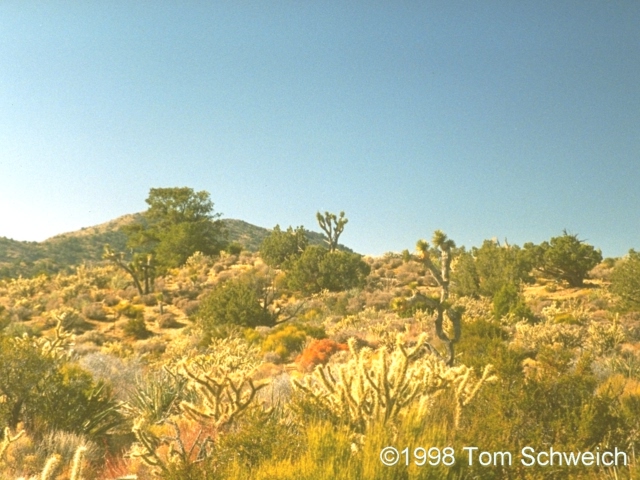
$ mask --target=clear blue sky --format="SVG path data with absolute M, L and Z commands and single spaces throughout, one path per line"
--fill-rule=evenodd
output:
M 640 245 L 640 2 L 636 1 L 345 2 L 177 1 L 40 2 L 3 0 L 0 4 L 0 236 L 35 241 L 147 208 L 144 201 L 151 187 L 187 186 L 210 192 L 216 211 L 265 227 L 299 225 L 315 229 L 315 211 L 345 211 L 350 221 L 341 240 L 360 253 L 374 254 L 414 247 L 416 241 L 441 228 L 460 245 L 479 245 L 484 238 L 507 238 L 511 243 L 540 242 L 568 230 L 602 249 L 604 256 L 619 256 Z

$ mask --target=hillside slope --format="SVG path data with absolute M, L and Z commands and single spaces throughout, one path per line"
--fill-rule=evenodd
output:
M 67 270 L 71 267 L 85 263 L 91 264 L 101 262 L 104 247 L 107 243 L 116 251 L 126 251 L 126 237 L 121 228 L 134 222 L 139 218 L 140 213 L 125 215 L 101 224 L 57 235 L 42 242 L 17 241 L 4 237 L 0 237 L 0 278 L 30 277 L 39 273 L 54 273 Z M 253 252 L 257 251 L 261 243 L 271 230 L 236 219 L 223 219 L 222 221 L 228 233 L 228 241 L 239 244 L 246 250 Z M 324 245 L 325 236 L 317 232 L 309 231 L 307 233 L 310 245 Z M 345 247 L 340 247 L 345 250 L 350 250 Z

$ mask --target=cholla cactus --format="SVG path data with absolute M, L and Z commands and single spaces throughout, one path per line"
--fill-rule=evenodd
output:
M 562 323 L 585 324 L 592 318 L 587 307 L 583 304 L 574 300 L 569 300 L 561 303 L 555 302 L 553 304 L 543 308 L 541 312 L 543 316 L 548 323 Z
M 39 480 L 53 480 L 61 462 L 61 458 L 60 455 L 55 454 L 48 459 L 42 472 Z
M 454 421 L 456 428 L 460 426 L 461 415 L 463 407 L 467 406 L 476 396 L 483 384 L 496 382 L 497 378 L 493 373 L 494 370 L 492 364 L 486 365 L 480 378 L 476 380 L 472 369 L 466 366 L 460 366 L 450 369 L 448 373 L 449 378 L 453 378 L 452 382 L 455 386 L 455 397 L 456 405 Z
M 201 405 L 197 406 L 187 402 L 182 402 L 180 406 L 186 415 L 197 422 L 204 420 L 212 424 L 216 428 L 220 428 L 230 423 L 250 407 L 254 400 L 257 392 L 267 384 L 255 386 L 251 379 L 238 385 L 231 382 L 227 376 L 219 382 L 214 379 L 201 376 L 192 376 L 191 379 L 198 383 L 201 401 Z M 209 435 L 202 439 L 203 427 L 192 444 L 188 449 L 183 443 L 179 426 L 171 420 L 166 421 L 166 425 L 171 425 L 175 432 L 175 436 L 158 435 L 155 431 L 158 427 L 149 424 L 146 418 L 137 419 L 132 430 L 137 440 L 130 452 L 129 456 L 139 458 L 157 472 L 168 472 L 171 464 L 203 461 L 209 453 L 206 448 L 213 442 Z
M 211 377 L 207 375 L 196 375 L 185 367 L 184 371 L 190 379 L 196 383 L 196 390 L 199 394 L 201 406 L 184 401 L 179 405 L 185 414 L 195 420 L 205 420 L 213 424 L 217 429 L 230 424 L 252 404 L 256 397 L 256 393 L 267 385 L 265 383 L 255 384 L 253 380 L 245 378 L 239 381 L 234 381 L 228 376 L 221 379 Z
M 346 362 L 335 367 L 319 365 L 312 375 L 299 382 L 294 379 L 294 385 L 338 416 L 345 418 L 356 432 L 365 433 L 370 424 L 375 421 L 386 423 L 394 422 L 410 405 L 419 404 L 424 415 L 431 398 L 448 388 L 455 387 L 456 407 L 455 423 L 459 423 L 461 409 L 475 397 L 483 383 L 496 380 L 491 374 L 491 366 L 487 366 L 481 379 L 475 380 L 471 368 L 464 366 L 449 368 L 437 356 L 426 353 L 426 334 L 422 334 L 413 348 L 403 346 L 401 334 L 397 338 L 396 348 L 390 351 L 385 346 L 376 351 L 366 348 L 357 351 L 354 339 L 349 340 L 351 358 Z
M 157 476 L 164 476 L 174 467 L 180 465 L 196 464 L 203 461 L 210 455 L 213 442 L 210 434 L 206 434 L 204 428 L 196 426 L 197 430 L 195 438 L 191 437 L 193 424 L 189 424 L 187 419 L 167 420 L 163 426 L 154 426 L 148 425 L 146 419 L 141 419 L 134 424 L 133 432 L 138 440 L 138 443 L 134 444 L 128 455 L 133 458 L 139 458 L 152 468 L 152 472 Z M 120 477 L 120 480 L 131 478 L 138 478 L 133 476 L 131 477 Z M 173 434 L 169 434 L 169 426 L 173 430 Z M 183 435 L 183 427 L 188 431 Z
M 199 405 L 187 402 L 182 402 L 179 407 L 190 417 L 197 420 L 204 420 L 218 428 L 227 425 L 250 406 L 259 390 L 264 388 L 267 384 L 255 384 L 251 376 L 259 364 L 257 349 L 248 345 L 246 341 L 239 338 L 213 340 L 211 347 L 214 354 L 203 355 L 183 360 L 178 366 L 178 371 L 186 376 L 190 381 L 190 388 L 196 391 L 199 397 Z
M 24 435 L 25 431 L 23 429 L 15 435 L 11 435 L 10 427 L 6 427 L 4 431 L 4 436 L 3 440 L 0 444 L 0 461 L 2 461 L 3 457 L 11 443 L 17 441 L 20 437 Z
M 163 443 L 161 439 L 149 430 L 146 418 L 139 418 L 134 423 L 132 431 L 138 442 L 132 446 L 128 456 L 135 458 L 139 458 L 157 471 L 166 472 L 168 469 L 168 462 L 158 454 L 158 449 Z
M 617 313 L 611 323 L 603 323 L 592 321 L 587 330 L 588 334 L 587 344 L 597 355 L 603 355 L 616 350 L 626 339 L 626 334 L 623 328 L 619 323 Z
M 83 456 L 87 450 L 87 446 L 80 446 L 76 451 L 73 459 L 71 471 L 70 478 L 69 480 L 81 480 L 82 464 Z
M 242 338 L 238 336 L 234 336 L 220 339 L 212 339 L 208 349 L 211 353 L 189 357 L 180 361 L 179 364 L 186 365 L 192 370 L 197 373 L 206 373 L 210 375 L 222 376 L 229 375 L 241 377 L 250 375 L 260 364 L 260 352 L 258 348 L 250 345 Z
M 356 314 L 346 316 L 335 322 L 332 318 L 325 320 L 324 324 L 325 330 L 329 336 L 334 337 L 339 336 L 344 338 L 347 337 L 374 338 L 390 348 L 395 346 L 397 333 L 404 331 L 412 321 L 398 316 L 395 312 L 382 311 L 369 307 Z
M 60 477 L 55 477 L 63 462 L 63 455 L 57 454 L 49 456 L 40 475 L 32 476 L 27 480 L 52 480 Z M 80 445 L 75 451 L 71 465 L 71 468 L 68 480 L 82 480 L 82 466 L 85 453 L 90 449 L 85 445 Z M 4 437 L 0 445 L 0 463 L 2 462 L 8 447 L 19 439 L 26 433 L 22 430 L 13 436 L 8 426 L 4 431 Z M 17 480 L 26 480 L 23 476 Z
M 60 468 L 62 461 L 62 455 L 54 454 L 48 458 L 41 473 L 38 475 L 30 477 L 28 480 L 52 480 L 56 478 L 56 474 Z M 69 480 L 82 480 L 82 466 L 84 454 L 88 449 L 85 445 L 81 445 L 76 450 L 72 462 Z M 12 436 L 9 428 L 7 427 L 4 432 L 4 438 L 0 445 L 0 460 L 1 462 L 8 447 L 14 442 L 24 435 L 24 430 L 23 430 Z M 23 476 L 17 480 L 26 480 Z
M 86 322 L 78 310 L 74 308 L 64 306 L 60 308 L 51 310 L 48 312 L 48 316 L 57 323 L 60 322 L 62 328 L 66 331 L 73 331 L 76 327 L 80 327 Z
M 53 454 L 46 462 L 42 472 L 37 476 L 32 476 L 27 480 L 53 480 L 57 478 L 56 475 L 61 465 L 61 456 L 57 454 Z M 81 445 L 76 451 L 73 461 L 69 480 L 82 480 L 81 473 L 81 469 L 83 456 L 87 448 Z M 24 478 L 20 478 L 17 480 L 25 480 Z
M 197 251 L 187 259 L 183 267 L 179 271 L 179 277 L 181 278 L 188 279 L 192 287 L 196 286 L 197 284 L 206 282 L 208 275 L 213 263 L 211 258 L 206 256 L 201 252 Z
M 456 297 L 453 303 L 454 308 L 458 308 L 464 312 L 462 318 L 465 324 L 469 324 L 481 319 L 483 320 L 490 321 L 494 318 L 493 309 L 490 299 L 482 297 L 480 298 L 475 298 L 467 296 Z
M 189 383 L 187 387 L 196 393 L 198 401 L 193 403 L 184 401 L 179 404 L 180 409 L 190 421 L 194 421 L 202 427 L 193 444 L 188 448 L 183 444 L 179 425 L 170 419 L 164 419 L 159 422 L 173 427 L 175 436 L 160 435 L 158 431 L 163 430 L 166 426 L 151 425 L 148 418 L 140 417 L 136 420 L 132 431 L 138 440 L 130 452 L 130 456 L 139 458 L 158 472 L 167 472 L 172 462 L 199 462 L 208 455 L 208 447 L 211 443 L 211 436 L 201 436 L 205 429 L 216 430 L 223 428 L 231 423 L 255 404 L 257 392 L 266 386 L 266 383 L 255 383 L 251 377 L 259 363 L 257 350 L 238 337 L 212 340 L 212 349 L 214 353 L 186 358 L 166 369 L 173 375 L 180 375 L 187 378 Z M 160 452 L 168 449 L 168 454 Z
M 33 338 L 24 333 L 23 337 L 17 337 L 11 340 L 19 346 L 31 346 L 37 348 L 42 355 L 50 357 L 57 360 L 69 359 L 73 352 L 71 348 L 74 344 L 74 340 L 75 336 L 69 332 L 65 331 L 62 325 L 62 319 L 58 318 L 54 333 L 54 338 L 44 337 Z
M 526 322 L 518 322 L 515 326 L 516 331 L 514 337 L 513 344 L 529 351 L 537 351 L 543 346 L 550 346 L 557 345 L 566 349 L 571 349 L 582 346 L 585 341 L 585 334 L 584 330 L 581 326 L 562 323 L 555 323 L 547 321 L 536 325 L 531 325 Z
M 43 274 L 36 277 L 30 278 L 24 278 L 20 277 L 16 279 L 12 279 L 5 282 L 7 294 L 15 300 L 33 297 L 36 293 L 44 291 L 48 281 L 46 275 Z

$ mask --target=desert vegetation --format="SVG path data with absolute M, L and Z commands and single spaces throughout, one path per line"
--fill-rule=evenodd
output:
M 61 271 L 4 277 L 0 284 L 0 478 L 76 479 L 365 479 L 640 478 L 636 459 L 640 438 L 640 259 L 634 250 L 623 258 L 603 260 L 600 251 L 566 231 L 540 245 L 511 245 L 490 240 L 467 251 L 438 230 L 411 250 L 366 258 L 338 245 L 338 237 L 348 225 L 345 214 L 317 213 L 318 227 L 326 233 L 326 243 L 310 242 L 305 228 L 272 229 L 252 250 L 230 239 L 206 192 L 181 189 L 151 189 L 148 211 L 123 230 L 127 242 L 109 245 L 102 261 L 66 266 Z M 555 452 L 625 452 L 627 462 L 608 465 L 524 465 L 520 458 L 523 447 Z M 511 452 L 512 463 L 469 461 L 469 446 L 484 452 Z M 380 452 L 389 445 L 405 451 L 394 466 L 383 465 Z

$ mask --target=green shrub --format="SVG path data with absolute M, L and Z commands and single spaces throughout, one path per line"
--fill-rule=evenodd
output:
M 281 418 L 281 413 L 277 409 L 270 412 L 259 409 L 254 409 L 240 419 L 238 424 L 229 432 L 221 437 L 215 448 L 214 456 L 220 465 L 233 468 L 233 465 L 239 464 L 248 469 L 259 467 L 262 462 L 271 462 L 290 457 L 297 454 L 301 447 L 302 441 L 301 433 L 298 428 Z
M 253 275 L 246 275 L 239 278 L 229 280 L 217 286 L 201 300 L 199 308 L 194 318 L 201 326 L 205 332 L 212 332 L 222 325 L 234 325 L 247 327 L 266 326 L 272 326 L 274 322 L 274 316 L 261 302 L 264 298 L 267 286 L 265 279 L 260 278 Z
M 307 294 L 317 293 L 325 289 L 334 292 L 348 290 L 352 288 L 361 288 L 370 272 L 370 266 L 362 260 L 360 255 L 348 252 L 338 251 L 331 252 L 319 246 L 309 246 L 297 260 L 286 262 L 285 269 L 287 273 L 287 284 L 291 289 Z
M 234 243 L 230 243 L 226 248 L 226 251 L 231 255 L 239 255 L 243 250 L 243 248 L 241 244 L 233 242 Z
M 528 282 L 532 279 L 529 274 L 532 267 L 532 262 L 529 254 L 515 245 L 502 245 L 494 240 L 485 240 L 480 248 L 474 247 L 471 252 L 462 251 L 452 274 L 452 291 L 459 295 L 474 296 L 480 295 L 492 297 L 506 284 L 511 283 Z
M 307 247 L 308 242 L 303 226 L 293 230 L 291 226 L 284 233 L 277 224 L 269 235 L 265 238 L 260 246 L 260 256 L 266 264 L 273 267 L 280 268 L 285 262 L 289 262 L 301 255 Z
M 34 314 L 34 310 L 29 306 L 20 304 L 15 306 L 11 310 L 11 315 L 14 321 L 26 321 L 31 320 Z
M 92 439 L 103 438 L 123 422 L 110 387 L 102 382 L 95 382 L 90 374 L 74 363 L 63 363 L 51 377 L 36 404 L 36 411 L 32 412 L 36 418 L 35 423 L 41 425 L 37 430 L 41 431 L 53 429 L 79 433 L 86 435 Z
M 30 337 L 36 337 L 41 335 L 41 328 L 33 325 L 28 325 L 21 323 L 11 322 L 0 332 L 7 337 L 23 337 L 25 334 Z
M 637 252 L 632 249 L 624 259 L 620 260 L 615 266 L 611 278 L 611 290 L 622 299 L 623 306 L 635 310 L 640 309 L 640 252 Z
M 159 328 L 167 329 L 168 328 L 179 328 L 183 326 L 182 324 L 177 321 L 175 315 L 169 312 L 158 316 L 156 320 L 156 323 Z
M 128 318 L 133 319 L 143 316 L 144 311 L 144 307 L 141 305 L 134 305 L 126 301 L 122 301 L 114 308 L 118 313 L 123 315 Z
M 561 281 L 566 281 L 570 287 L 581 287 L 590 270 L 602 261 L 602 254 L 592 246 L 578 239 L 577 235 L 572 235 L 564 231 L 562 236 L 554 237 L 549 241 L 536 246 L 530 243 L 524 246 L 535 267 L 548 277 Z
M 500 319 L 508 314 L 511 314 L 519 320 L 523 318 L 529 320 L 533 320 L 534 316 L 532 312 L 526 304 L 518 286 L 511 283 L 507 283 L 500 288 L 493 298 L 493 312 L 496 319 Z
M 19 422 L 30 420 L 30 414 L 26 411 L 33 412 L 36 408 L 31 408 L 36 402 L 39 396 L 38 391 L 46 386 L 46 379 L 52 375 L 56 366 L 53 359 L 42 355 L 35 345 L 20 345 L 12 338 L 1 336 L 0 341 L 0 394 L 4 397 L 0 405 L 0 423 L 15 429 Z
M 120 301 L 118 297 L 112 294 L 108 294 L 104 297 L 103 301 L 104 305 L 108 306 L 109 307 L 113 307 L 117 305 Z
M 263 352 L 272 352 L 279 356 L 281 360 L 287 360 L 293 353 L 301 351 L 305 343 L 307 336 L 314 338 L 323 338 L 326 336 L 324 329 L 310 326 L 292 323 L 293 324 L 285 324 L 278 327 L 265 338 L 262 347 Z
M 156 294 L 148 294 L 140 296 L 140 302 L 146 306 L 153 306 L 157 305 L 158 301 L 158 298 Z
M 103 383 L 94 381 L 90 374 L 75 364 L 67 361 L 64 355 L 53 354 L 48 348 L 42 348 L 39 343 L 25 339 L 17 340 L 0 336 L 0 393 L 4 397 L 0 404 L 0 423 L 14 429 L 21 421 L 29 432 L 44 432 L 48 430 L 62 430 L 83 434 L 95 439 L 106 436 L 121 420 L 109 387 Z
M 140 316 L 128 319 L 123 328 L 125 335 L 132 337 L 136 339 L 144 339 L 150 336 L 151 332 L 147 329 L 146 324 L 143 317 Z
M 301 350 L 306 340 L 307 336 L 306 332 L 294 325 L 288 325 L 267 336 L 263 343 L 262 348 L 263 352 L 272 352 L 279 356 L 281 360 L 285 360 L 293 353 Z
M 82 312 L 85 317 L 92 320 L 103 321 L 107 320 L 107 313 L 102 304 L 97 302 L 93 303 L 87 305 L 83 307 Z
M 0 306 L 0 333 L 4 329 L 11 323 L 11 319 L 5 307 L 1 305 Z

